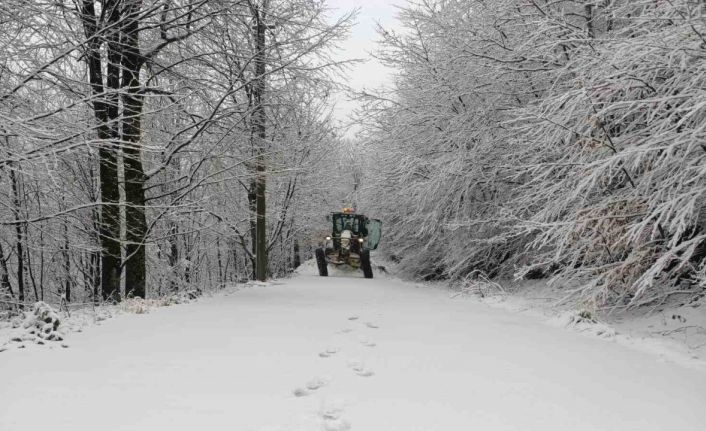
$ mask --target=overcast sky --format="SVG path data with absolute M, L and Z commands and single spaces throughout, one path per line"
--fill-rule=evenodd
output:
M 374 88 L 390 82 L 390 72 L 374 59 L 369 54 L 376 49 L 375 42 L 378 38 L 376 31 L 376 23 L 380 23 L 385 29 L 394 29 L 398 27 L 396 5 L 404 5 L 406 0 L 328 0 L 327 4 L 332 8 L 331 19 L 356 8 L 361 8 L 357 20 L 357 24 L 354 28 L 348 40 L 342 44 L 339 59 L 348 59 L 355 58 L 367 60 L 355 66 L 351 69 L 348 83 L 357 90 L 365 88 Z M 357 106 L 354 102 L 349 101 L 344 95 L 339 95 L 335 114 L 337 119 L 342 122 L 347 122 L 352 112 Z M 352 130 L 346 135 L 354 136 L 356 130 Z

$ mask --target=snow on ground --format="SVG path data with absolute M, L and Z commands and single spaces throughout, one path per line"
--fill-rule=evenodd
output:
M 254 285 L 186 305 L 154 309 L 148 314 L 124 314 L 70 335 L 69 349 L 25 349 L 0 352 L 0 430 L 145 430 L 334 431 L 573 430 L 703 430 L 706 423 L 706 373 L 603 339 L 591 338 L 547 324 L 536 316 L 495 308 L 468 297 L 453 297 L 448 290 L 417 285 L 380 277 L 367 281 L 356 272 L 339 271 L 329 278 L 314 276 L 309 266 L 293 279 Z
M 706 306 L 703 301 L 666 304 L 623 312 L 605 310 L 597 313 L 581 309 L 576 304 L 562 302 L 565 292 L 547 284 L 545 280 L 528 282 L 501 282 L 505 287 L 504 292 L 492 294 L 478 300 L 490 306 L 535 317 L 550 325 L 576 331 L 592 337 L 600 338 L 655 355 L 662 361 L 675 362 L 681 365 L 706 371 Z

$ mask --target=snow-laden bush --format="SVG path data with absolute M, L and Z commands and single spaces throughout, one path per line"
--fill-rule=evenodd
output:
M 482 298 L 497 295 L 503 295 L 506 293 L 504 288 L 500 284 L 493 281 L 484 273 L 480 271 L 473 271 L 462 280 L 459 287 L 459 294 L 469 294 L 476 295 Z
M 165 306 L 171 305 L 188 303 L 192 302 L 200 297 L 203 293 L 200 289 L 196 288 L 192 288 L 190 289 L 183 290 L 168 296 L 162 298 L 162 304 Z
M 17 308 L 13 306 L 13 299 L 8 290 L 0 288 L 0 321 L 8 321 L 16 312 L 15 308 Z
M 156 305 L 154 300 L 146 300 L 139 297 L 134 297 L 130 298 L 127 298 L 121 301 L 118 305 L 118 309 L 124 312 L 134 314 L 144 314 L 149 313 L 151 307 Z
M 155 299 L 145 299 L 138 297 L 126 298 L 118 304 L 118 308 L 123 311 L 132 314 L 148 314 L 151 308 L 168 306 L 172 305 L 189 303 L 199 298 L 202 294 L 201 290 L 197 288 L 193 288 L 191 289 L 185 290 Z
M 570 328 L 580 332 L 584 332 L 590 334 L 603 338 L 610 338 L 615 337 L 617 333 L 614 328 L 597 320 L 591 311 L 584 309 L 582 310 L 566 311 L 556 316 L 551 322 L 556 325 L 562 327 Z
M 39 338 L 43 340 L 52 341 L 61 341 L 63 337 L 59 330 L 61 320 L 57 312 L 50 306 L 44 302 L 40 301 L 33 304 L 31 312 L 25 312 L 25 317 L 21 327 L 25 328 L 28 334 Z

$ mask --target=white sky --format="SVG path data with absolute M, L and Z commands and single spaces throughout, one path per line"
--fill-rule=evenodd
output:
M 396 29 L 399 25 L 396 18 L 398 10 L 395 5 L 401 6 L 405 4 L 406 0 L 327 0 L 328 6 L 334 10 L 330 13 L 332 19 L 356 8 L 361 8 L 357 18 L 357 24 L 352 31 L 349 39 L 341 45 L 338 59 L 365 59 L 365 62 L 353 66 L 349 73 L 349 79 L 348 84 L 358 91 L 366 88 L 375 88 L 391 82 L 390 71 L 369 55 L 376 50 L 376 41 L 378 37 L 376 30 L 376 23 L 380 23 L 385 29 Z M 339 95 L 335 112 L 336 119 L 342 123 L 347 123 L 353 110 L 357 108 L 357 104 L 347 99 L 346 95 Z M 354 126 L 345 136 L 353 137 L 356 131 Z

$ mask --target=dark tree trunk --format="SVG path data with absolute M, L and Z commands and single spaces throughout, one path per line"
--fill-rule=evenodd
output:
M 18 181 L 14 169 L 10 168 L 10 176 L 13 195 L 13 213 L 16 223 L 15 222 L 16 243 L 17 265 L 18 298 L 20 303 L 25 302 L 24 269 L 24 262 L 23 239 L 22 225 L 19 221 L 20 217 L 20 202 Z
M 65 280 L 64 293 L 65 299 L 67 303 L 71 301 L 71 275 L 70 271 L 71 267 L 70 260 L 69 247 L 70 245 L 68 231 L 68 221 L 64 219 L 64 247 L 63 251 L 64 263 Z
M 45 292 L 44 286 L 45 274 L 45 254 L 44 233 L 44 229 L 40 227 L 40 261 L 39 268 L 40 266 L 39 282 L 40 296 L 40 300 L 44 302 Z
M 95 249 L 90 252 L 91 277 L 91 281 L 90 285 L 92 289 L 91 293 L 94 303 L 97 303 L 100 296 L 101 284 L 101 252 L 99 249 Z M 92 212 L 92 219 L 95 235 L 94 239 L 96 244 L 101 245 L 100 232 L 100 212 L 97 207 L 93 207 Z M 91 179 L 94 180 L 93 167 L 91 169 Z M 97 201 L 97 195 L 93 195 L 92 199 Z M 96 184 L 93 180 L 91 184 Z
M 217 262 L 218 268 L 218 283 L 219 285 L 225 281 L 225 277 L 223 271 L 223 265 L 221 251 L 220 242 L 220 238 L 217 238 L 216 241 Z
M 257 225 L 256 204 L 256 196 L 255 191 L 256 187 L 256 183 L 253 179 L 248 192 L 248 196 L 250 220 L 251 253 L 252 278 L 253 280 L 257 279 L 257 264 L 256 260 L 257 250 L 257 233 L 256 229 Z
M 230 281 L 238 281 L 239 275 L 238 270 L 239 272 L 238 265 L 237 240 L 232 239 L 230 243 L 230 252 L 232 256 L 233 264 L 233 272 L 232 270 Z
M 146 294 L 146 254 L 144 245 L 147 233 L 144 185 L 146 180 L 141 157 L 141 121 L 143 97 L 140 93 L 141 87 L 139 76 L 142 63 L 139 44 L 139 17 L 141 0 L 125 0 L 125 15 L 121 41 L 123 48 L 122 58 L 123 74 L 123 127 L 126 215 L 126 289 L 136 296 L 144 298 Z
M 298 268 L 301 264 L 301 260 L 299 243 L 297 238 L 295 236 L 293 243 L 293 252 L 294 258 L 293 262 L 293 266 L 292 270 Z
M 108 63 L 105 67 L 107 75 L 107 90 L 103 82 L 103 65 L 100 52 L 103 37 L 98 35 L 98 24 L 93 0 L 83 0 L 81 14 L 84 31 L 88 40 L 86 56 L 88 64 L 88 73 L 92 94 L 94 115 L 97 121 L 97 134 L 100 141 L 99 154 L 99 183 L 101 198 L 99 235 L 101 248 L 100 256 L 101 278 L 101 288 L 104 300 L 110 299 L 118 301 L 120 297 L 120 278 L 121 264 L 118 171 L 117 143 L 118 92 L 120 81 L 120 47 L 119 34 L 116 24 L 120 18 L 119 2 L 115 0 L 105 0 L 103 13 L 107 17 L 107 24 L 112 27 L 108 32 Z
M 178 227 L 175 222 L 171 222 L 169 233 L 169 237 L 170 251 L 168 257 L 168 261 L 172 270 L 174 276 L 178 275 L 177 266 L 179 263 L 178 231 Z M 175 293 L 178 289 L 178 285 L 175 279 L 172 276 L 171 280 L 170 291 Z
M 99 251 L 91 252 L 91 257 L 92 283 L 93 288 L 92 293 L 93 301 L 97 304 L 100 296 L 101 274 L 102 274 L 101 267 L 101 255 Z
M 37 283 L 34 274 L 30 250 L 26 250 L 26 264 L 25 266 L 26 272 L 32 284 L 33 292 L 35 297 L 35 301 L 39 301 L 40 297 L 37 288 Z M 27 224 L 24 224 L 23 229 L 23 237 L 26 242 L 29 237 Z
M 8 291 L 11 297 L 14 297 L 14 293 L 9 279 L 9 274 L 6 257 L 4 255 L 4 251 L 0 243 L 0 270 L 3 272 L 0 276 L 0 289 Z
M 266 66 L 265 59 L 265 34 L 267 26 L 264 22 L 267 4 L 266 0 L 261 7 L 254 6 L 252 11 L 255 19 L 255 42 L 256 46 L 255 59 L 255 85 L 253 89 L 254 106 L 253 117 L 253 134 L 256 138 L 256 149 L 257 153 L 256 162 L 255 188 L 256 230 L 256 250 L 255 254 L 256 268 L 256 279 L 260 281 L 266 281 L 268 261 L 267 254 L 266 219 L 266 171 L 265 152 L 266 130 L 266 119 L 264 105 L 265 81 Z

